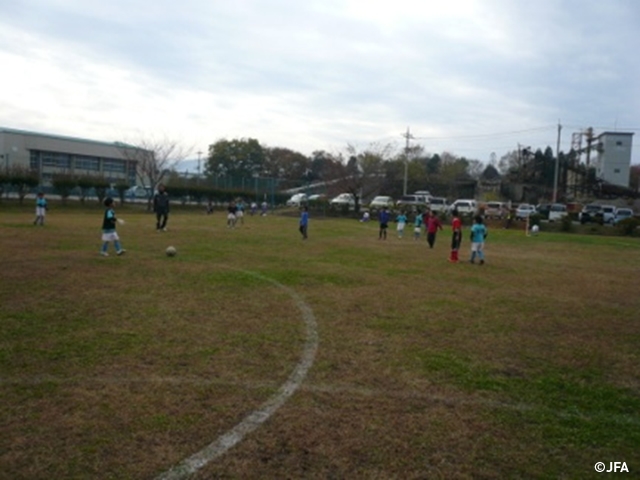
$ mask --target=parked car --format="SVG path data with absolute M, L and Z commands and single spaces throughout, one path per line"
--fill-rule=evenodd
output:
M 609 224 L 613 224 L 615 219 L 616 209 L 617 208 L 613 205 L 602 205 L 601 213 L 602 215 L 602 223 Z
M 149 194 L 150 188 L 146 188 L 141 186 L 134 186 L 125 191 L 125 197 L 131 199 L 136 198 L 140 199 L 145 198 L 149 198 Z
M 431 197 L 429 200 L 429 207 L 432 212 L 439 213 L 446 213 L 448 206 L 447 199 L 443 197 Z
M 563 204 L 551 204 L 548 215 L 548 219 L 550 222 L 555 221 L 559 221 L 564 217 L 568 215 L 567 207 Z
M 392 208 L 395 204 L 393 198 L 389 196 L 375 196 L 369 204 L 369 208 L 378 210 L 383 207 Z
M 580 224 L 583 224 L 591 222 L 599 221 L 598 217 L 602 218 L 601 214 L 602 206 L 599 204 L 588 204 L 583 207 L 578 216 Z
M 343 208 L 346 204 L 351 209 L 355 208 L 355 198 L 353 194 L 349 193 L 342 193 L 330 200 L 330 205 L 336 207 Z
M 546 219 L 550 218 L 549 217 L 550 212 L 552 204 L 546 203 L 543 203 L 536 205 L 536 212 L 542 217 Z
M 460 215 L 474 215 L 477 209 L 477 204 L 475 200 L 471 199 L 458 199 L 452 203 L 449 207 L 449 213 L 453 212 L 453 210 L 457 210 Z
M 425 197 L 425 199 L 428 201 L 430 199 L 431 195 L 430 191 L 426 190 L 424 190 L 414 191 L 414 195 L 419 195 Z
M 312 202 L 315 201 L 325 200 L 326 199 L 326 195 L 322 194 L 313 194 L 308 197 L 308 201 Z
M 292 207 L 298 207 L 307 202 L 308 199 L 306 194 L 304 193 L 299 193 L 292 195 L 292 196 L 288 201 L 287 199 L 286 205 Z
M 427 208 L 429 204 L 427 198 L 421 195 L 411 194 L 413 195 L 403 195 L 396 203 L 396 207 L 407 207 L 412 210 L 423 209 Z
M 518 206 L 516 210 L 515 215 L 516 220 L 523 220 L 527 219 L 531 215 L 536 213 L 535 206 L 527 203 L 523 203 Z
M 486 218 L 494 218 L 501 219 L 506 216 L 507 210 L 507 205 L 503 202 L 497 202 L 491 201 L 493 202 L 487 202 L 485 206 L 484 214 Z
M 615 215 L 613 223 L 616 224 L 619 222 L 628 218 L 633 218 L 634 214 L 633 210 L 629 208 L 617 208 L 615 214 Z

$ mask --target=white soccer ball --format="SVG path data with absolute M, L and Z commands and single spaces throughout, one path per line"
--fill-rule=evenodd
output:
M 170 257 L 172 257 L 176 255 L 177 253 L 176 247 L 170 246 L 166 248 L 166 255 Z
M 537 235 L 539 232 L 539 226 L 537 225 L 533 225 L 531 228 L 531 232 L 533 235 Z

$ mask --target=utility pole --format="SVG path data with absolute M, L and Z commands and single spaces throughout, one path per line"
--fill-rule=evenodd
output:
M 403 188 L 403 195 L 407 195 L 408 171 L 409 152 L 410 144 L 410 140 L 414 138 L 413 135 L 411 135 L 409 126 L 407 128 L 407 132 L 402 136 L 406 138 L 405 157 L 404 179 Z
M 558 126 L 557 139 L 556 157 L 555 162 L 554 179 L 553 190 L 552 203 L 557 203 L 558 184 L 559 172 L 559 157 L 560 149 L 561 133 L 562 127 L 559 120 Z
M 201 162 L 200 158 L 202 153 L 202 151 L 198 151 L 197 154 L 198 155 L 197 174 L 196 184 L 199 185 L 201 180 Z

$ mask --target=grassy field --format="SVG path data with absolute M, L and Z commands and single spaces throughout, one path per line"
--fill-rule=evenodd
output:
M 449 231 L 441 233 L 433 250 L 409 236 L 378 241 L 376 223 L 310 217 L 309 240 L 301 241 L 295 216 L 248 217 L 236 230 L 226 229 L 224 212 L 173 211 L 166 233 L 155 232 L 153 216 L 131 206 L 117 210 L 127 223 L 118 228 L 127 255 L 99 257 L 101 208 L 52 208 L 44 227 L 32 226 L 32 208 L 0 205 L 0 479 L 153 479 L 216 440 L 274 396 L 296 368 L 309 341 L 309 311 L 313 315 L 318 342 L 314 360 L 300 386 L 273 415 L 231 449 L 202 468 L 194 478 L 348 478 L 407 479 L 597 478 L 595 462 L 626 462 L 630 477 L 640 477 L 640 239 L 545 233 L 531 238 L 516 230 L 490 229 L 485 266 L 447 263 Z M 469 240 L 465 233 L 461 258 L 469 258 Z M 163 254 L 170 244 L 179 251 L 173 259 Z

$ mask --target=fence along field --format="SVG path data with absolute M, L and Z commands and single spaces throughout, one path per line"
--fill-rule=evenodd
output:
M 432 251 L 423 239 L 397 239 L 392 228 L 387 242 L 377 241 L 377 224 L 337 219 L 323 220 L 311 217 L 308 241 L 300 240 L 295 216 L 245 217 L 245 225 L 227 230 L 224 214 L 177 211 L 170 216 L 168 233 L 156 233 L 153 216 L 127 206 L 116 210 L 127 223 L 117 227 L 127 256 L 99 258 L 101 208 L 67 209 L 54 205 L 44 227 L 33 227 L 31 209 L 1 206 L 0 215 L 2 263 L 0 326 L 0 469 L 2 478 L 154 478 L 217 439 L 275 394 L 301 359 L 307 335 L 299 309 L 281 285 L 295 292 L 314 313 L 319 341 L 315 359 L 299 389 L 266 422 L 198 473 L 197 478 L 226 477 L 297 478 L 420 478 L 591 477 L 596 462 L 624 461 L 632 471 L 640 467 L 639 341 L 637 275 L 640 265 L 640 244 L 636 238 L 551 234 L 528 238 L 520 231 L 489 230 L 486 266 L 447 263 L 449 231 L 441 232 Z M 466 259 L 470 250 L 466 228 L 460 257 Z M 163 254 L 168 244 L 177 247 L 178 255 L 170 259 Z

